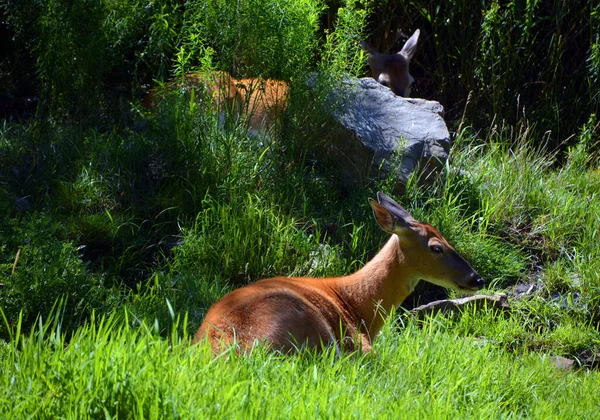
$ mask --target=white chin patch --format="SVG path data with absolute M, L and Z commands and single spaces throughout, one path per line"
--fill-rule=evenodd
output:
M 386 74 L 380 74 L 378 78 L 378 82 L 383 85 L 385 86 L 389 86 L 390 84 L 390 79 L 388 75 Z

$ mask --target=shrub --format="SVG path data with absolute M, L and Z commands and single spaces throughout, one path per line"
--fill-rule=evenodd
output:
M 100 277 L 89 273 L 78 255 L 78 248 L 74 243 L 64 238 L 65 230 L 44 214 L 34 214 L 17 224 L 11 221 L 4 220 L 3 227 L 4 234 L 0 240 L 0 251 L 1 265 L 0 282 L 4 284 L 0 291 L 0 305 L 9 324 L 16 323 L 21 312 L 24 327 L 30 327 L 38 316 L 46 318 L 59 300 L 64 299 L 62 306 L 63 322 L 63 329 L 68 330 L 74 328 L 87 319 L 93 308 L 101 308 L 105 291 Z M 3 322 L 0 326 L 0 335 L 5 336 L 7 327 Z
M 237 76 L 257 76 L 288 80 L 299 74 L 305 74 L 313 61 L 317 37 L 318 19 L 324 5 L 318 0 L 250 0 L 241 2 L 233 0 L 193 0 L 187 4 L 184 19 L 180 51 L 197 57 L 195 62 L 202 62 L 203 44 L 213 50 L 216 67 L 230 71 Z
M 549 133 L 550 140 L 547 146 L 552 150 L 564 146 L 562 142 L 586 122 L 590 113 L 599 113 L 598 88 L 598 41 L 600 26 L 598 22 L 598 2 L 587 0 L 553 2 L 545 0 L 503 2 L 495 0 L 455 0 L 443 2 L 428 0 L 414 0 L 407 2 L 384 1 L 378 2 L 370 19 L 369 32 L 373 34 L 372 44 L 381 50 L 398 50 L 406 38 L 402 36 L 418 28 L 422 29 L 419 50 L 411 65 L 411 72 L 416 79 L 413 96 L 419 96 L 440 101 L 448 111 L 449 120 L 455 121 L 465 114 L 469 121 L 479 127 L 487 127 L 492 119 L 505 120 L 511 125 L 523 120 L 536 121 L 536 134 Z
M 125 110 L 116 99 L 121 95 L 122 85 L 135 92 L 141 81 L 147 77 L 146 73 L 156 77 L 165 74 L 170 64 L 168 56 L 175 45 L 180 16 L 178 2 L 169 0 L 151 1 L 138 0 L 112 1 L 83 0 L 74 2 L 63 0 L 6 0 L 4 7 L 8 24 L 14 33 L 13 48 L 24 50 L 35 58 L 36 76 L 39 88 L 40 102 L 39 115 L 57 118 L 73 117 L 81 122 L 87 122 L 98 125 L 98 118 L 108 114 L 119 119 Z

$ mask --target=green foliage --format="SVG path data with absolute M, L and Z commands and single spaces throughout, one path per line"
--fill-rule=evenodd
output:
M 286 357 L 255 349 L 251 355 L 243 357 L 231 352 L 213 360 L 207 346 L 190 347 L 187 338 L 174 332 L 166 340 L 157 335 L 157 325 L 132 328 L 123 323 L 126 314 L 98 319 L 79 330 L 67 340 L 54 321 L 42 324 L 29 335 L 13 329 L 11 343 L 0 355 L 0 386 L 7 391 L 0 403 L 0 413 L 4 416 L 76 417 L 97 416 L 136 418 L 215 418 L 348 417 L 395 417 L 400 413 L 410 412 L 412 416 L 432 418 L 490 418 L 522 416 L 532 418 L 594 416 L 600 403 L 599 372 L 562 372 L 554 368 L 547 356 L 536 354 L 510 354 L 489 341 L 460 335 L 439 318 L 429 321 L 421 328 L 411 321 L 399 332 L 388 325 L 376 345 L 377 355 L 344 354 L 339 358 L 332 348 L 317 356 L 307 352 Z M 473 316 L 468 322 L 478 321 Z
M 338 76 L 358 76 L 362 75 L 366 55 L 358 45 L 359 41 L 365 38 L 365 29 L 370 8 L 368 2 L 361 0 L 350 0 L 342 2 L 343 6 L 337 10 L 337 19 L 335 25 L 335 29 L 331 32 L 326 32 L 325 43 L 323 47 L 323 60 L 321 63 L 321 70 Z
M 306 275 L 312 271 L 310 258 L 311 252 L 317 252 L 318 244 L 302 231 L 297 222 L 277 216 L 277 210 L 248 195 L 246 199 L 237 198 L 228 204 L 220 205 L 209 199 L 203 203 L 204 210 L 199 214 L 192 228 L 184 231 L 183 244 L 175 250 L 174 271 L 192 271 L 201 279 L 212 279 L 218 277 L 238 284 L 242 284 L 265 277 L 272 277 L 278 275 Z
M 514 125 L 522 120 L 535 121 L 537 125 L 532 128 L 539 136 L 549 134 L 548 146 L 551 150 L 564 147 L 563 142 L 585 122 L 590 114 L 599 112 L 597 73 L 598 61 L 596 52 L 599 33 L 597 2 L 588 0 L 566 1 L 521 0 L 508 2 L 493 0 L 455 0 L 442 2 L 429 0 L 415 0 L 408 2 L 383 1 L 377 3 L 369 27 L 373 45 L 381 51 L 398 51 L 406 38 L 400 33 L 409 34 L 415 29 L 421 28 L 419 51 L 411 64 L 411 72 L 416 80 L 412 95 L 438 100 L 447 108 L 449 120 L 459 120 L 464 114 L 470 123 L 486 128 L 493 119 Z
M 104 13 L 96 1 L 67 2 L 60 0 L 51 0 L 41 5 L 40 20 L 36 51 L 38 56 L 37 70 L 45 90 L 43 98 L 63 112 L 81 109 L 88 110 L 93 104 L 101 101 L 101 85 L 102 75 L 101 70 L 107 57 L 102 53 L 107 47 L 105 38 L 96 36 L 102 31 L 101 23 Z
M 237 76 L 257 76 L 288 80 L 296 76 L 305 74 L 313 59 L 313 52 L 316 47 L 316 33 L 319 15 L 324 7 L 318 0 L 296 0 L 292 1 L 274 0 L 253 0 L 241 2 L 229 0 L 194 1 L 186 3 L 180 52 L 194 56 L 199 62 L 203 49 L 201 44 L 205 43 L 214 53 L 216 67 L 230 71 Z
M 600 33 L 597 31 L 591 33 L 590 40 L 590 46 L 587 60 L 589 96 L 591 100 L 597 102 L 600 98 Z M 596 4 L 592 8 L 590 15 L 590 26 L 597 29 L 600 24 L 600 4 Z
M 536 67 L 540 64 L 530 62 L 535 43 L 539 42 L 535 33 L 535 25 L 542 23 L 535 19 L 541 2 L 537 0 L 522 3 L 513 2 L 501 6 L 498 2 L 492 1 L 488 9 L 484 11 L 481 32 L 481 40 L 479 44 L 479 52 L 475 74 L 486 98 L 491 106 L 492 116 L 504 110 L 506 104 L 514 104 L 521 92 L 522 78 L 516 76 L 514 69 L 524 64 L 534 72 L 540 72 Z
M 41 1 L 37 0 L 7 0 L 5 7 L 8 22 L 15 33 L 14 47 L 25 49 L 36 57 L 36 75 L 40 90 L 40 115 L 58 118 L 73 117 L 83 122 L 99 123 L 97 119 L 112 111 L 105 103 L 115 106 L 119 88 L 116 84 L 123 84 L 133 90 L 148 73 L 154 76 L 164 75 L 169 65 L 168 55 L 172 50 L 177 37 L 181 17 L 177 12 L 179 3 L 169 0 L 159 1 L 129 0 L 116 2 L 109 0 L 87 0 L 74 2 L 62 0 Z M 124 107 L 118 107 L 117 112 L 125 112 Z M 113 114 L 112 118 L 119 119 L 123 116 Z
M 73 329 L 86 319 L 94 308 L 100 308 L 105 294 L 100 277 L 87 273 L 86 266 L 80 259 L 77 246 L 64 237 L 65 231 L 48 217 L 38 214 L 24 219 L 17 225 L 6 219 L 3 224 L 3 234 L 0 244 L 0 254 L 2 259 L 0 281 L 4 285 L 0 290 L 0 304 L 7 322 L 12 326 L 19 320 L 25 329 L 31 327 L 38 316 L 45 318 L 50 314 L 56 302 L 60 299 L 64 299 L 63 314 L 64 318 L 63 325 L 65 329 Z M 6 337 L 6 323 L 0 325 L 0 335 Z
M 577 144 L 569 148 L 567 154 L 568 158 L 568 162 L 567 166 L 568 170 L 575 170 L 580 169 L 584 170 L 590 167 L 599 167 L 600 159 L 600 153 L 597 149 L 600 142 L 599 136 L 600 134 L 600 123 L 597 122 L 596 114 L 591 114 L 588 122 L 584 124 L 580 132 Z

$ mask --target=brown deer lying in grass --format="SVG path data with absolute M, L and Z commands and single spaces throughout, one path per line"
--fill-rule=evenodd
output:
M 371 76 L 381 84 L 390 88 L 395 95 L 406 97 L 410 96 L 411 86 L 414 80 L 409 71 L 410 62 L 416 51 L 420 32 L 418 28 L 406 42 L 401 50 L 395 54 L 380 54 L 371 46 L 365 41 L 361 42 L 362 47 L 369 53 L 368 61 L 371 72 Z
M 335 345 L 337 349 L 370 351 L 372 342 L 383 325 L 386 316 L 410 294 L 419 281 L 423 280 L 446 287 L 469 291 L 481 289 L 484 283 L 480 276 L 432 226 L 416 221 L 406 210 L 385 194 L 377 193 L 378 201 L 370 200 L 374 216 L 381 227 L 392 236 L 376 256 L 360 270 L 348 276 L 336 278 L 299 278 L 277 277 L 262 280 L 229 293 L 211 307 L 195 336 L 194 342 L 209 341 L 215 354 L 231 345 L 238 345 L 241 351 L 247 351 L 257 343 L 265 343 L 275 350 L 288 352 L 299 347 L 319 348 L 324 345 Z
M 166 89 L 171 90 L 179 89 L 190 94 L 193 90 L 198 98 L 204 95 L 210 99 L 214 108 L 222 114 L 229 113 L 237 121 L 241 118 L 245 118 L 246 125 L 250 133 L 255 135 L 264 132 L 268 132 L 272 129 L 276 119 L 286 107 L 289 87 L 287 82 L 269 79 L 251 78 L 235 79 L 228 72 L 220 71 L 207 71 L 186 74 L 181 78 L 168 82 Z M 153 108 L 160 97 L 161 89 L 154 88 L 142 99 L 142 105 L 148 108 Z

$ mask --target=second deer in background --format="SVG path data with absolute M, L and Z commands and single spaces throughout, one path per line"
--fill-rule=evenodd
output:
M 187 74 L 166 84 L 167 90 L 173 90 L 177 89 L 188 92 L 198 89 L 210 98 L 215 109 L 219 110 L 223 117 L 228 112 L 238 121 L 242 116 L 250 134 L 255 135 L 262 134 L 272 134 L 273 127 L 277 118 L 285 108 L 287 104 L 289 86 L 288 82 L 279 80 L 259 78 L 235 78 L 225 71 L 201 71 Z M 420 31 L 416 30 L 414 34 L 407 41 L 400 52 L 396 54 L 381 54 L 377 52 L 366 42 L 362 41 L 362 47 L 369 52 L 369 63 L 372 77 L 384 86 L 388 86 L 397 96 L 410 96 L 410 87 L 414 79 L 409 72 L 409 64 L 416 51 Z M 161 95 L 161 89 L 155 87 L 143 98 L 142 103 L 146 108 L 153 108 Z
M 411 86 L 414 80 L 409 71 L 409 64 L 416 51 L 420 32 L 418 28 L 407 41 L 399 52 L 394 54 L 383 54 L 379 53 L 370 45 L 366 41 L 362 41 L 361 45 L 369 54 L 368 61 L 371 72 L 371 76 L 381 84 L 390 88 L 394 94 L 404 97 L 410 96 Z

